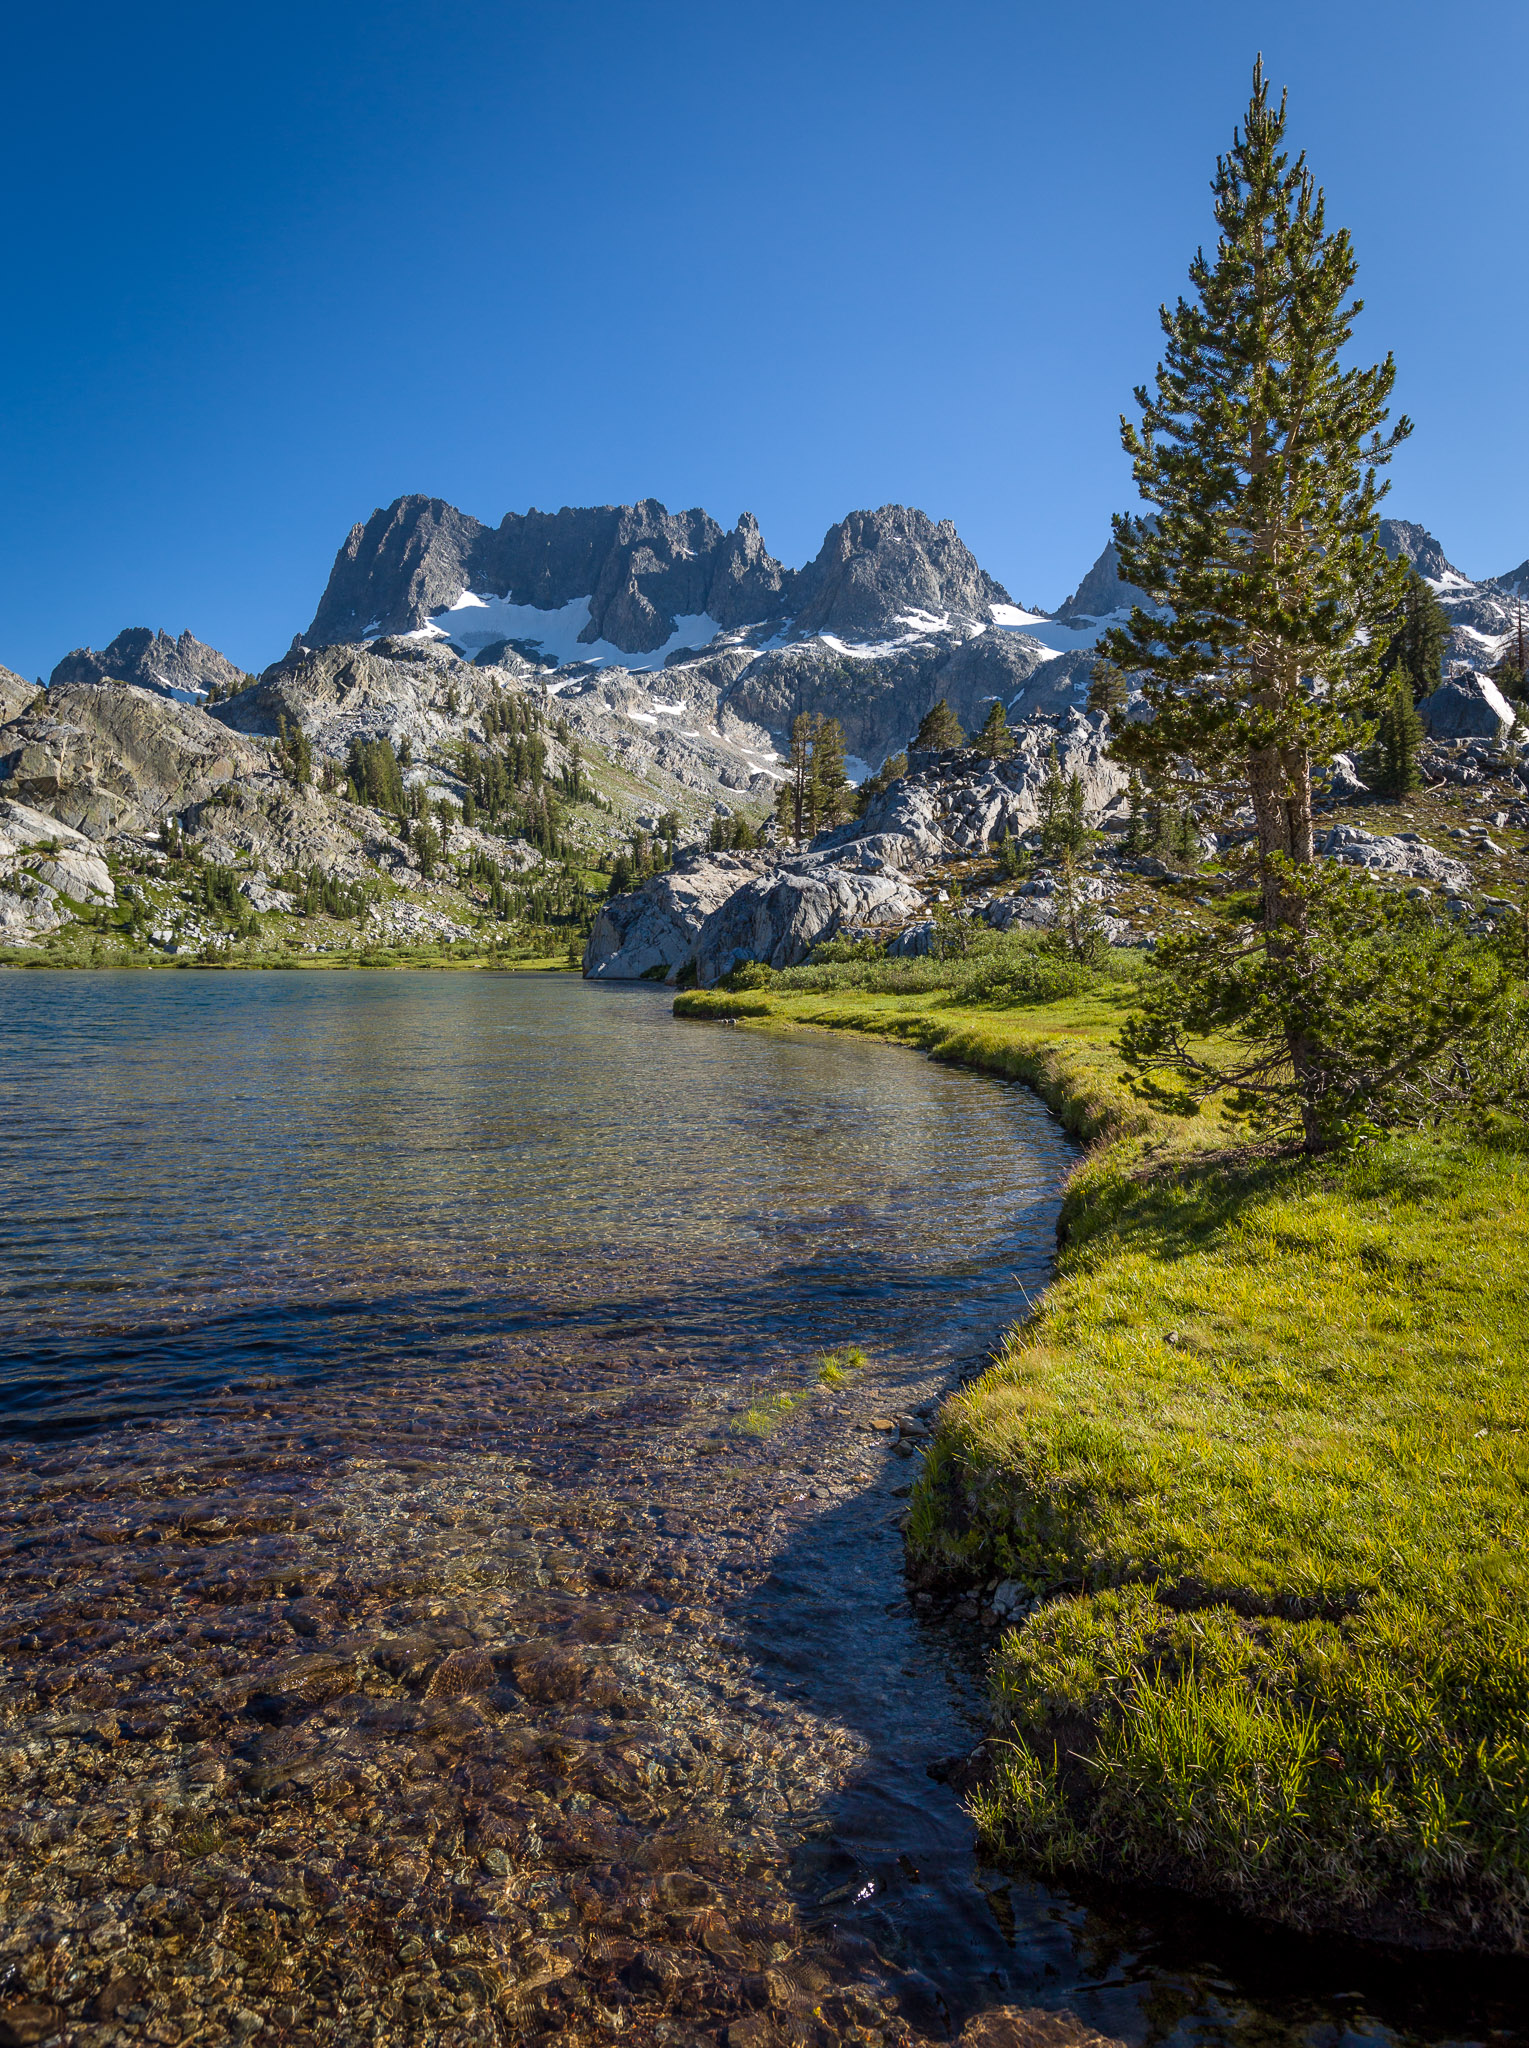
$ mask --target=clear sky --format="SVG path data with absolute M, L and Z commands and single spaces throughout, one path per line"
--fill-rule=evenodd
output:
M 1396 352 L 1399 402 L 1418 422 L 1387 509 L 1429 525 L 1468 574 L 1498 573 L 1529 556 L 1529 411 L 1525 405 L 1528 10 L 1522 0 L 1030 3 L 1026 0 L 777 0 L 746 6 L 638 0 L 269 0 L 247 7 L 83 4 L 10 16 L 4 126 L 0 661 L 30 675 L 132 623 L 191 630 L 255 669 L 306 626 L 348 526 L 405 490 L 436 494 L 494 523 L 508 510 L 655 498 L 732 521 L 751 509 L 778 557 L 799 564 L 846 510 L 898 500 L 953 519 L 981 561 L 1019 600 L 1055 606 L 1087 570 L 1131 490 L 1115 421 L 1157 359 L 1156 312 L 1210 228 L 1208 177 L 1246 102 L 1254 52 L 1290 91 L 1292 127 L 1360 257 L 1365 358 Z

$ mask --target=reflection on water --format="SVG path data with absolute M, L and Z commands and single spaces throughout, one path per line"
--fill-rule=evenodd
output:
M 900 1581 L 900 1501 L 912 1472 L 877 1422 L 930 1407 L 1044 1282 L 1068 1147 L 1026 1094 L 852 1040 L 721 1031 L 675 1022 L 663 994 L 547 977 L 0 976 L 0 1037 L 12 1106 L 0 1136 L 0 1416 L 11 1448 L 0 1464 L 0 1828 L 0 1999 L 51 2008 L 85 2040 L 779 2041 L 940 2041 L 996 2006 L 1060 2012 L 1133 2043 L 1458 2038 L 1512 2018 L 1515 1986 L 1222 1927 L 1159 1902 L 1066 1898 L 978 1866 L 958 1800 L 931 1774 L 980 1732 L 980 1645 L 914 1618 Z M 854 1339 L 872 1358 L 841 1387 L 817 1380 L 816 1353 Z

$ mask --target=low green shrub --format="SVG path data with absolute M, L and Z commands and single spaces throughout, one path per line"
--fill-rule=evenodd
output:
M 805 964 L 776 972 L 768 980 L 736 984 L 741 987 L 769 987 L 784 994 L 853 992 L 876 995 L 922 996 L 938 993 L 954 1005 L 1007 1008 L 1052 1003 L 1100 989 L 1126 986 L 1141 972 L 1137 961 L 1111 956 L 1096 965 L 1085 964 L 1054 945 L 1043 935 L 992 932 L 978 927 L 969 930 L 966 953 L 958 957 L 891 958 L 873 942 L 836 942 L 816 949 Z

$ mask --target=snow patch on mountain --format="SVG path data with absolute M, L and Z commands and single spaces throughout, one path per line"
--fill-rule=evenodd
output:
M 602 639 L 582 640 L 591 619 L 591 598 L 585 595 L 552 610 L 514 603 L 502 597 L 465 591 L 451 606 L 433 613 L 427 625 L 403 637 L 449 641 L 470 656 L 507 641 L 541 649 L 544 656 L 562 665 L 589 663 L 641 672 L 662 667 L 670 653 L 705 648 L 724 630 L 705 613 L 678 616 L 673 633 L 661 646 L 645 654 L 633 655 Z

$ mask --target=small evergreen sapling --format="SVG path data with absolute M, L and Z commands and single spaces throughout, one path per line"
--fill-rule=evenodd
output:
M 1423 736 L 1423 727 L 1414 704 L 1412 687 L 1406 672 L 1398 672 L 1390 679 L 1382 706 L 1376 736 L 1375 751 L 1380 764 L 1376 779 L 1379 792 L 1393 800 L 1400 799 L 1419 787 L 1421 778 L 1415 757 Z
M 915 748 L 921 751 L 938 752 L 960 748 L 965 742 L 965 733 L 948 702 L 942 697 L 934 703 L 921 721 L 914 743 Z
M 1015 743 L 1013 734 L 1008 724 L 1004 705 L 1000 699 L 994 698 L 980 731 L 972 742 L 977 751 L 994 759 L 1007 758 L 1013 751 Z
M 1088 707 L 1091 712 L 1108 715 L 1112 723 L 1118 723 L 1124 716 L 1128 701 L 1128 689 L 1126 677 L 1115 663 L 1101 655 L 1095 661 L 1090 679 L 1087 698 Z

